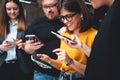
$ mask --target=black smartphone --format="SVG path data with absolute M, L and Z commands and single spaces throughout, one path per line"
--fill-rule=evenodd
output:
M 47 63 L 39 58 L 39 57 L 35 55 L 31 55 L 31 60 L 38 64 L 39 64 L 47 68 L 47 69 L 51 69 L 52 67 Z
M 26 40 L 34 40 L 36 42 L 40 41 L 41 42 L 42 42 L 38 37 L 33 34 L 31 35 L 25 35 Z
M 67 37 L 60 34 L 53 31 L 50 32 L 58 37 L 61 37 L 66 39 L 73 44 L 77 44 L 75 43 L 77 42 Z

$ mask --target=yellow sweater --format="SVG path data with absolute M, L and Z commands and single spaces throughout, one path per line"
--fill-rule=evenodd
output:
M 67 52 L 69 57 L 76 60 L 77 61 L 83 64 L 86 64 L 87 62 L 87 56 L 79 50 L 77 49 L 72 48 L 70 47 L 62 41 L 61 40 L 61 44 L 60 48 L 66 50 L 66 52 Z M 97 30 L 92 28 L 91 28 L 85 32 L 79 34 L 81 35 L 77 36 L 79 37 L 81 41 L 87 45 L 87 46 L 91 48 L 92 45 L 97 32 Z M 63 62 L 62 61 L 62 65 L 60 69 L 62 71 L 73 73 L 78 73 L 70 67 L 68 66 Z M 72 35 L 66 32 L 64 35 L 70 38 L 71 36 Z

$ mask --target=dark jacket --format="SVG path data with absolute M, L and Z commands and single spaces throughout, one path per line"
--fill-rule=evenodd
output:
M 114 4 L 112 6 L 107 13 L 107 15 L 106 15 L 104 20 L 100 28 L 93 44 L 92 50 L 90 56 L 88 60 L 88 62 L 85 75 L 86 77 L 86 79 L 84 80 L 120 80 L 119 71 L 120 73 L 120 55 L 119 57 L 120 53 L 120 0 L 115 0 Z
M 41 54 L 45 54 L 49 56 L 54 59 L 58 58 L 57 57 L 57 56 L 56 54 L 52 52 L 52 50 L 60 47 L 60 39 L 56 37 L 56 36 L 51 33 L 51 31 L 55 31 L 55 32 L 59 30 L 63 25 L 63 23 L 61 23 L 58 19 L 54 20 L 49 20 L 48 18 L 44 17 L 40 18 L 39 18 L 33 21 L 29 27 L 28 30 L 28 34 L 35 34 L 44 44 L 45 45 L 41 48 L 37 50 L 37 53 Z M 37 65 L 35 65 L 35 69 L 40 72 L 50 75 L 55 76 L 59 76 L 60 71 L 56 69 L 53 67 L 51 68 L 53 69 L 44 69 L 40 67 Z
M 25 73 L 29 73 L 33 72 L 33 66 L 32 68 L 33 65 L 31 60 L 30 55 L 27 54 L 23 51 L 25 50 L 20 49 L 19 50 L 17 46 L 16 49 L 17 60 L 19 64 L 20 69 Z M 1 67 L 7 55 L 7 52 L 0 52 L 0 65 Z M 25 32 L 23 31 L 18 31 L 17 35 L 17 39 L 24 39 Z M 5 40 L 4 39 L 0 37 L 0 44 L 3 44 L 1 43 Z

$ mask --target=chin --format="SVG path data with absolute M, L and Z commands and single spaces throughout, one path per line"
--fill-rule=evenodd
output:
M 102 6 L 100 6 L 93 4 L 93 8 L 96 9 L 100 8 Z
M 68 30 L 69 33 L 73 33 L 73 30 L 69 29 Z
M 48 19 L 50 20 L 54 20 L 56 18 L 52 16 L 49 16 Z
M 68 28 L 69 31 L 73 31 L 73 29 L 72 28 Z

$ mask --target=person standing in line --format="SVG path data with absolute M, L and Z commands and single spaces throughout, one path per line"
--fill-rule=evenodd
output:
M 120 39 L 119 36 L 120 32 L 119 34 L 120 26 L 120 0 L 90 0 L 91 3 L 94 9 L 96 9 L 102 6 L 108 6 L 109 8 L 109 9 L 106 15 L 105 16 L 104 20 L 102 22 L 101 27 L 100 27 L 97 35 L 94 41 L 94 43 L 91 51 L 90 56 L 88 60 L 88 62 L 85 74 L 86 76 L 85 80 L 119 80 L 120 78 L 118 72 L 119 74 L 120 68 L 118 60 L 119 62 L 119 49 L 120 41 L 119 43 Z
M 120 40 L 119 36 L 120 24 L 120 0 L 89 0 L 91 3 L 94 9 L 96 9 L 102 6 L 108 6 L 109 8 L 106 15 L 105 16 L 104 20 L 103 20 L 100 28 L 97 34 L 93 43 L 92 50 L 85 54 L 89 57 L 88 60 L 87 66 L 85 72 L 85 80 L 118 80 L 120 79 L 119 74 L 118 74 L 120 70 L 120 66 L 118 60 L 119 62 L 119 50 Z M 76 47 L 75 45 L 71 45 L 71 47 L 74 47 L 78 48 L 81 46 L 77 44 Z M 76 36 L 75 40 L 76 39 L 75 41 L 78 41 L 79 44 L 81 42 L 79 41 Z
M 33 78 L 33 69 L 32 65 L 33 65 L 31 60 L 30 55 L 25 53 L 24 50 L 18 48 L 18 46 L 22 41 L 21 39 L 25 40 L 24 39 L 25 31 L 27 28 L 27 27 L 24 16 L 24 11 L 22 5 L 19 1 L 20 0 L 2 0 L 1 6 L 0 9 L 0 79 L 3 80 L 32 80 Z
M 27 34 L 33 34 L 37 36 L 42 42 L 43 43 L 37 42 L 33 42 L 33 40 L 27 40 L 24 49 L 28 54 L 35 54 L 33 53 L 41 54 L 45 54 L 51 57 L 52 58 L 56 59 L 57 57 L 57 55 L 51 51 L 54 49 L 60 47 L 60 40 L 55 36 L 51 34 L 51 31 L 53 31 L 57 32 L 63 25 L 63 23 L 59 21 L 58 16 L 59 16 L 58 9 L 58 0 L 38 0 L 38 2 L 43 10 L 44 14 L 44 17 L 38 18 L 33 21 L 30 25 L 28 29 Z M 58 77 L 60 73 L 61 72 L 53 67 L 51 68 L 53 69 L 48 69 L 41 67 L 37 64 L 33 65 L 35 66 L 34 76 L 34 80 L 58 80 Z
M 67 32 L 62 33 L 62 35 L 67 37 L 71 38 L 73 34 L 78 36 L 78 39 L 80 39 L 82 44 L 82 46 L 78 49 L 73 48 L 69 47 L 66 43 L 75 44 L 77 43 L 72 43 L 72 42 L 62 37 L 60 37 L 61 41 L 61 45 L 60 48 L 58 48 L 52 51 L 55 52 L 57 54 L 58 58 L 57 60 L 51 58 L 44 54 L 37 54 L 38 57 L 43 60 L 47 62 L 56 68 L 60 70 L 61 70 L 61 74 L 59 80 L 65 80 L 61 78 L 67 78 L 61 75 L 68 75 L 69 80 L 81 80 L 84 76 L 84 72 L 86 68 L 87 60 L 87 56 L 83 53 L 86 53 L 84 52 L 91 49 L 92 45 L 93 42 L 97 32 L 97 30 L 93 28 L 91 20 L 92 18 L 92 14 L 84 3 L 83 1 L 79 0 L 60 0 L 59 5 L 60 14 L 59 19 L 64 23 L 67 30 L 65 31 Z M 87 49 L 86 47 L 87 45 Z M 74 42 L 74 39 L 73 40 Z

